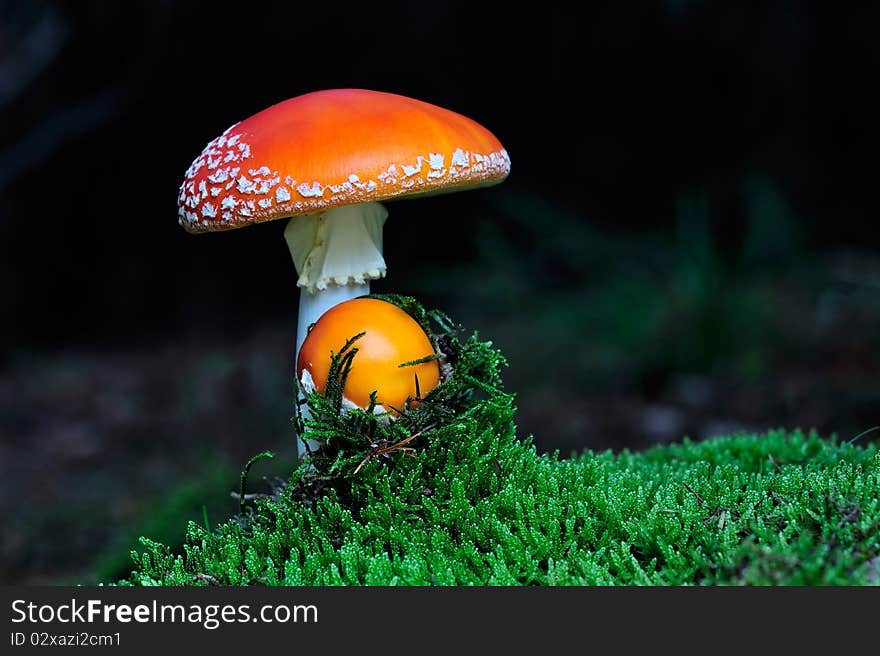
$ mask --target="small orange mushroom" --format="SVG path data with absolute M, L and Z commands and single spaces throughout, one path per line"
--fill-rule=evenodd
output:
M 377 391 L 377 410 L 401 410 L 410 402 L 434 388 L 439 382 L 440 371 L 438 362 L 433 360 L 403 367 L 399 365 L 429 357 L 435 353 L 432 343 L 420 325 L 407 313 L 392 303 L 374 298 L 356 298 L 334 306 L 320 317 L 306 337 L 298 355 L 297 376 L 307 390 L 311 388 L 323 393 L 326 385 L 332 353 L 339 353 L 348 339 L 362 332 L 366 333 L 355 342 L 358 351 L 353 360 L 344 391 L 344 398 L 355 407 L 368 408 L 371 391 Z

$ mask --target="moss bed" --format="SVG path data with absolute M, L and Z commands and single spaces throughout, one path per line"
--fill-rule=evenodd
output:
M 308 397 L 309 420 L 297 410 L 294 421 L 300 435 L 325 444 L 265 495 L 242 495 L 241 513 L 213 530 L 190 521 L 181 553 L 146 538 L 123 585 L 694 585 L 721 584 L 788 585 L 880 584 L 880 453 L 876 445 L 860 446 L 797 431 L 745 434 L 658 447 L 639 453 L 586 452 L 572 458 L 537 453 L 530 440 L 516 437 L 514 397 L 500 384 L 504 356 L 475 334 L 467 335 L 439 312 L 429 312 L 406 297 L 382 297 L 403 307 L 423 324 L 441 355 L 444 381 L 393 423 L 340 407 L 346 372 L 356 354 L 357 336 L 335 356 L 327 391 Z

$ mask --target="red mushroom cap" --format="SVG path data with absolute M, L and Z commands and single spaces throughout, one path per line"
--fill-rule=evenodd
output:
M 339 89 L 310 93 L 278 103 L 231 127 L 214 139 L 188 169 L 178 198 L 180 224 L 190 233 L 227 230 L 265 221 L 311 213 L 343 205 L 390 199 L 415 194 L 447 192 L 502 182 L 509 174 L 510 162 L 507 152 L 491 132 L 472 120 L 454 112 L 404 96 L 360 89 Z

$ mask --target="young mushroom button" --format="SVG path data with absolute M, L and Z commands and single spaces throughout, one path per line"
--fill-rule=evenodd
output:
M 425 360 L 436 353 L 430 340 L 421 327 L 410 315 L 392 303 L 372 298 L 357 298 L 336 305 L 321 316 L 307 336 L 299 353 L 297 364 L 297 375 L 306 390 L 324 392 L 328 376 L 332 353 L 339 354 L 346 342 L 356 334 L 363 333 L 352 345 L 358 349 L 346 380 L 343 403 L 351 407 L 368 408 L 372 391 L 376 391 L 376 412 L 390 411 L 395 416 L 409 405 L 416 403 L 439 383 L 440 373 L 438 360 Z
M 388 213 L 379 202 L 409 196 L 457 191 L 499 183 L 507 177 L 511 162 L 504 147 L 492 133 L 472 120 L 454 112 L 405 96 L 359 89 L 337 89 L 309 93 L 278 103 L 236 124 L 208 144 L 187 171 L 178 198 L 180 224 L 190 233 L 222 231 L 282 218 L 290 219 L 284 232 L 299 278 L 300 296 L 296 349 L 298 353 L 310 325 L 335 304 L 369 293 L 369 282 L 387 274 L 382 249 L 382 229 Z

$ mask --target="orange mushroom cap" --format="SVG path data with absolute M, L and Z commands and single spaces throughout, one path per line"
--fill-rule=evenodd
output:
M 478 123 L 452 111 L 401 95 L 358 89 L 341 89 L 313 92 L 278 103 L 227 129 L 222 135 L 210 142 L 188 169 L 178 197 L 179 222 L 190 233 L 232 229 L 260 222 L 316 212 L 343 205 L 390 199 L 414 194 L 447 192 L 502 182 L 510 171 L 510 157 L 496 137 Z
M 323 394 L 326 385 L 332 353 L 339 353 L 347 340 L 362 332 L 366 333 L 353 344 L 359 349 L 354 357 L 344 390 L 344 397 L 357 407 L 366 408 L 369 404 L 371 391 L 377 391 L 377 404 L 384 406 L 386 410 L 403 409 L 408 400 L 417 398 L 417 391 L 423 396 L 439 383 L 439 363 L 435 360 L 403 367 L 398 365 L 434 355 L 435 351 L 431 342 L 420 325 L 407 313 L 392 303 L 373 298 L 356 298 L 334 306 L 320 317 L 305 339 L 298 355 L 297 378 L 303 381 L 303 372 L 307 371 L 316 389 Z M 415 381 L 418 376 L 418 390 Z

